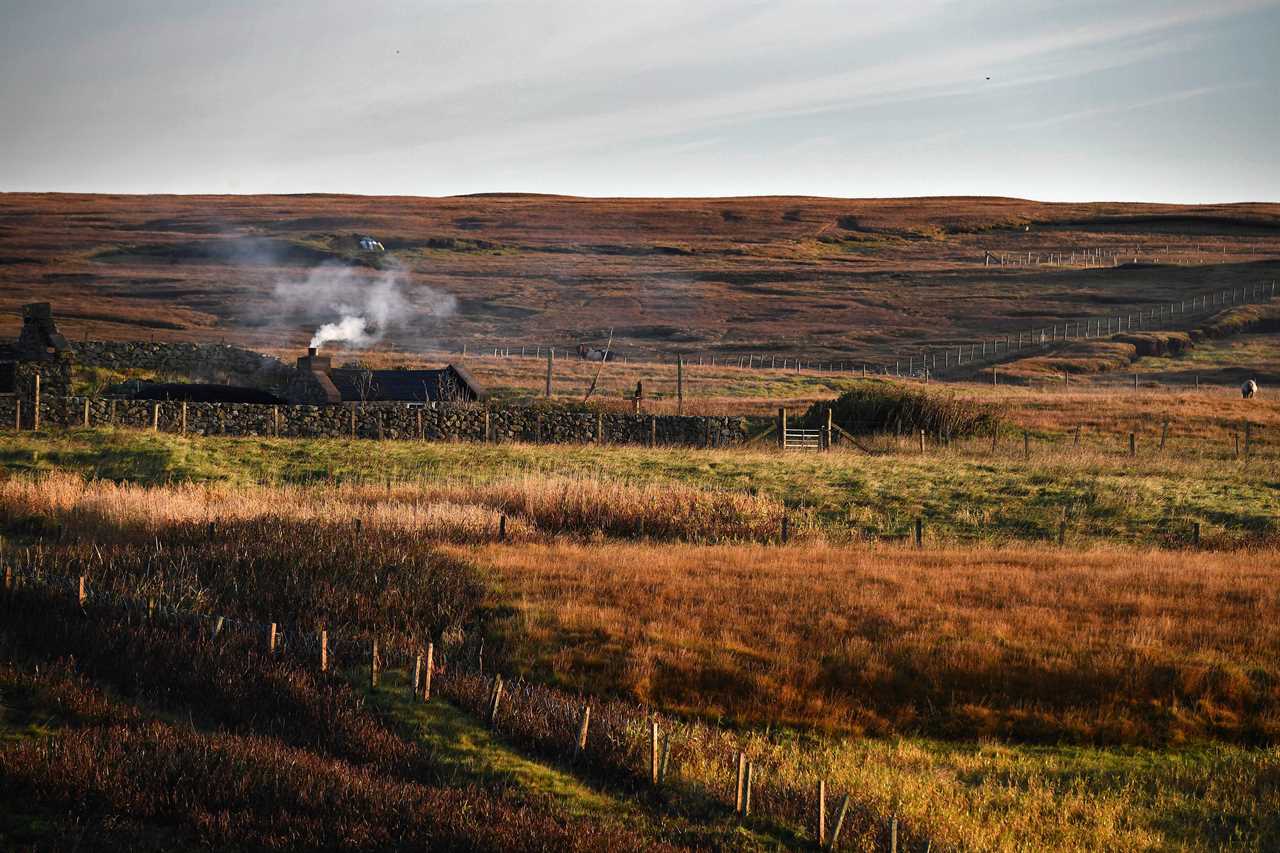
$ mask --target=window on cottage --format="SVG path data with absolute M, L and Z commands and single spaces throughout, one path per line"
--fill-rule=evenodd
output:
M 16 363 L 10 362 L 5 363 L 0 363 L 0 394 L 7 394 L 16 393 Z

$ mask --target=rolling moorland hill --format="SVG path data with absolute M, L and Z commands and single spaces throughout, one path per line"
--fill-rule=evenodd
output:
M 441 198 L 331 196 L 140 196 L 0 194 L 0 334 L 12 334 L 22 302 L 50 300 L 68 336 L 108 339 L 223 340 L 275 352 L 295 352 L 328 316 L 316 306 L 337 288 L 373 286 L 388 279 L 405 301 L 393 305 L 383 347 L 402 352 L 522 345 L 574 346 L 581 340 L 603 341 L 612 327 L 619 352 L 634 357 L 760 353 L 826 359 L 869 359 L 1072 319 L 1096 317 L 1280 277 L 1280 205 L 1047 204 L 999 197 L 869 200 L 781 197 L 712 199 L 603 199 L 507 194 Z M 367 233 L 385 244 L 386 254 L 361 253 L 357 238 Z

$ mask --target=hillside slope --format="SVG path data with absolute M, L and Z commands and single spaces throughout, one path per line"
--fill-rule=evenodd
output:
M 1046 204 L 998 197 L 853 200 L 778 197 L 717 199 L 598 199 L 521 195 L 426 198 L 326 196 L 103 196 L 8 194 L 0 196 L 0 332 L 10 333 L 23 301 L 51 300 L 71 337 L 225 340 L 267 349 L 290 350 L 303 346 L 326 315 L 336 289 L 363 292 L 382 284 L 404 298 L 387 305 L 385 346 L 401 350 L 531 345 L 571 346 L 614 330 L 619 351 L 633 355 L 787 353 L 817 358 L 876 358 L 926 343 L 937 345 L 1179 298 L 1217 288 L 1277 278 L 1280 250 L 1280 205 Z M 383 241 L 387 254 L 360 253 L 356 238 L 364 233 Z

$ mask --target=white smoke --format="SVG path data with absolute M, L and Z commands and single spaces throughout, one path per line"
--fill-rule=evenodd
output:
M 375 332 L 369 328 L 363 316 L 346 316 L 342 320 L 324 324 L 319 327 L 311 339 L 309 346 L 315 348 L 332 341 L 343 341 L 353 348 L 364 348 L 375 342 Z
M 389 334 L 424 325 L 423 321 L 446 317 L 456 312 L 457 302 L 453 296 L 423 285 L 412 285 L 399 267 L 372 273 L 338 265 L 324 265 L 312 269 L 303 281 L 278 282 L 274 292 L 285 314 L 297 317 L 304 323 L 319 323 L 309 345 L 316 348 L 326 343 L 340 343 L 351 349 L 363 349 L 377 344 Z

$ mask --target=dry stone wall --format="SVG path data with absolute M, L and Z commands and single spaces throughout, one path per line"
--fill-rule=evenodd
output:
M 491 408 L 474 404 L 442 403 L 415 404 L 387 403 L 317 405 L 266 405 L 239 403 L 180 403 L 73 396 L 41 399 L 41 425 L 49 427 L 114 426 L 201 435 L 432 440 L 519 441 L 538 443 L 593 443 L 716 447 L 738 445 L 747 439 L 747 424 L 744 418 L 629 414 L 562 411 L 528 407 Z M 13 428 L 16 398 L 0 398 L 0 424 Z M 30 427 L 31 402 L 25 402 L 24 428 Z
M 75 361 L 85 365 L 122 369 L 131 368 L 154 371 L 216 382 L 228 379 L 237 384 L 250 385 L 282 395 L 294 372 L 292 368 L 276 358 L 232 345 L 133 341 L 83 341 L 71 343 Z

